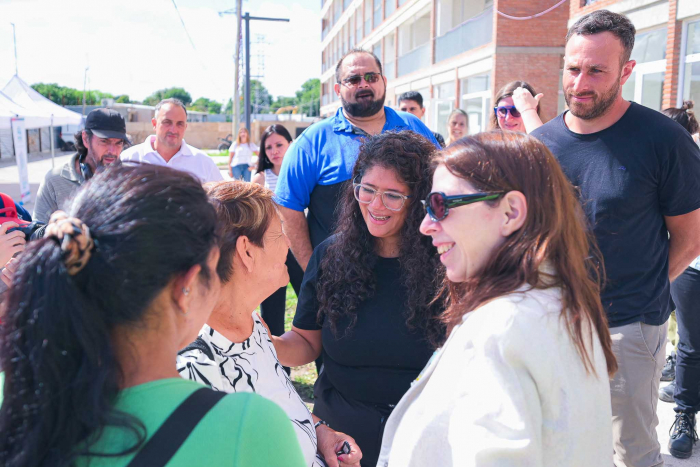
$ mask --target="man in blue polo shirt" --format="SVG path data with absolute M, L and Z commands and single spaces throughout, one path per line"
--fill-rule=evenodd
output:
M 403 112 L 397 112 L 384 105 L 386 90 L 386 79 L 382 74 L 381 62 L 373 53 L 359 49 L 353 49 L 342 57 L 336 67 L 334 89 L 343 104 L 335 115 L 311 126 L 298 137 L 288 150 L 283 161 L 276 189 L 276 198 L 294 256 L 304 270 L 315 247 L 332 234 L 336 219 L 335 209 L 344 183 L 350 179 L 363 137 L 390 131 L 411 130 L 425 137 L 440 148 L 431 131 L 416 116 Z M 308 207 L 308 218 L 303 214 Z

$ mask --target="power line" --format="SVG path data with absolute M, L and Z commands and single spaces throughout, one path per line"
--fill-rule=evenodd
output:
M 497 10 L 498 14 L 508 19 L 515 20 L 528 20 L 537 18 L 546 14 L 555 9 L 561 5 L 566 2 L 566 0 L 562 0 L 553 6 L 541 12 L 534 15 L 523 17 L 517 17 L 509 15 Z
M 180 12 L 175 0 L 172 0 L 172 3 L 175 8 L 183 28 L 193 49 L 197 52 L 197 49 L 193 40 L 188 31 Z

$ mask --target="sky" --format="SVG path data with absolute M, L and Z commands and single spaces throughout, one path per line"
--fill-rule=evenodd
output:
M 233 95 L 235 39 L 235 15 L 219 16 L 217 12 L 235 8 L 235 0 L 174 0 L 195 47 L 190 42 L 172 0 L 0 0 L 0 90 L 15 73 L 12 22 L 16 28 L 19 77 L 30 84 L 42 82 L 82 89 L 87 66 L 87 88 L 117 95 L 126 94 L 133 100 L 142 100 L 156 90 L 171 87 L 183 87 L 193 98 L 206 97 L 223 103 Z M 289 18 L 290 23 L 251 21 L 251 76 L 258 74 L 257 54 L 264 52 L 264 76 L 261 80 L 272 96 L 292 96 L 308 78 L 319 78 L 321 71 L 321 47 L 320 0 L 243 0 L 243 11 L 255 16 Z M 259 35 L 267 44 L 255 45 Z

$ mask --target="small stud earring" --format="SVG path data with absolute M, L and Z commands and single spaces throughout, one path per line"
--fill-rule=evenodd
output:
M 189 295 L 190 291 L 190 289 L 188 288 L 183 287 L 182 290 L 182 291 L 185 296 Z

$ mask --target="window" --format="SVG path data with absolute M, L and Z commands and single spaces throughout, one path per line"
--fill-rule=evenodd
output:
M 381 24 L 383 18 L 382 17 L 382 6 L 383 0 L 373 0 L 374 8 L 373 6 L 374 12 L 374 22 L 373 27 L 376 28 Z
M 433 88 L 435 96 L 433 100 L 433 113 L 432 127 L 436 129 L 437 132 L 443 135 L 447 135 L 447 122 L 449 115 L 455 107 L 455 98 L 456 90 L 454 81 L 449 82 L 436 85 Z
M 469 50 L 491 42 L 493 38 L 493 4 L 484 0 L 438 0 L 436 11 L 437 32 L 436 45 L 436 63 Z
M 361 15 L 362 8 L 358 8 L 355 13 L 356 40 L 358 44 L 364 37 L 363 32 L 363 23 Z
M 364 0 L 364 34 L 365 36 L 369 35 L 372 29 L 371 25 L 372 17 L 372 0 Z
M 686 51 L 682 86 L 683 90 L 683 100 L 693 100 L 700 103 L 700 21 L 696 21 L 687 25 L 686 46 Z
M 491 107 L 490 75 L 487 74 L 483 75 L 478 75 L 462 79 L 460 86 L 463 93 L 461 97 L 461 104 L 460 108 L 467 112 L 469 124 L 469 134 L 473 134 L 488 130 L 489 126 L 490 116 L 493 111 Z
M 655 110 L 661 110 L 663 86 L 666 64 L 665 56 L 666 52 L 666 40 L 667 28 L 663 28 L 638 34 L 635 39 L 635 45 L 630 58 L 638 62 L 637 63 L 632 74 L 623 87 L 623 98 L 646 106 Z
M 384 63 L 383 62 L 382 55 L 382 45 L 381 41 L 380 41 L 373 45 L 372 50 L 373 54 L 377 57 L 379 58 L 380 62 Z
M 395 33 L 391 33 L 384 38 L 385 49 L 384 62 L 383 61 L 384 69 L 384 75 L 390 80 L 395 78 L 395 59 L 396 47 Z
M 384 9 L 384 18 L 388 18 L 395 11 L 396 7 L 396 0 L 385 0 Z
M 397 76 L 401 76 L 413 72 L 430 65 L 430 8 L 422 12 L 400 25 L 398 29 L 399 35 L 398 39 L 399 55 L 397 66 Z

